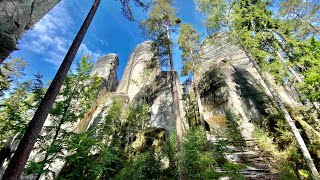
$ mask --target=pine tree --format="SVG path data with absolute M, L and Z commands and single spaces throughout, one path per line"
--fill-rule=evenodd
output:
M 304 77 L 304 81 L 300 82 L 300 88 L 304 94 L 306 94 L 309 99 L 313 102 L 316 103 L 320 101 L 320 88 L 319 90 L 320 80 L 319 74 L 320 72 L 320 66 L 319 62 L 320 54 L 320 42 L 318 41 L 313 37 L 308 40 L 309 41 L 303 42 L 301 42 L 297 52 L 298 52 L 298 60 L 293 62 L 295 66 L 296 67 L 301 70 Z
M 206 130 L 208 130 L 208 125 L 204 120 L 203 113 L 203 109 L 199 92 L 198 87 L 198 83 L 199 79 L 198 74 L 198 69 L 201 64 L 200 63 L 200 34 L 196 31 L 192 25 L 188 24 L 183 24 L 180 28 L 180 34 L 178 38 L 178 43 L 182 52 L 182 56 L 181 54 L 183 65 L 182 72 L 182 76 L 188 76 L 188 78 L 191 82 L 193 79 L 193 88 L 198 107 L 199 114 L 202 127 Z
M 170 67 L 171 85 L 171 90 L 173 101 L 173 109 L 175 117 L 177 133 L 178 143 L 179 148 L 182 148 L 183 134 L 183 129 L 181 119 L 181 115 L 179 109 L 178 92 L 178 88 L 176 83 L 177 79 L 176 71 L 175 71 L 172 52 L 172 41 L 170 37 L 171 32 L 175 31 L 176 26 L 177 27 L 181 20 L 175 16 L 175 9 L 173 8 L 173 4 L 172 0 L 155 0 L 155 3 L 148 15 L 147 19 L 141 22 L 142 27 L 145 32 L 144 33 L 154 40 L 154 44 L 157 51 L 157 54 L 161 65 L 169 63 Z
M 2 106 L 0 114 L 0 146 L 1 150 L 0 163 L 1 168 L 5 160 L 9 158 L 11 154 L 11 150 L 10 143 L 17 138 L 14 137 L 18 134 L 23 134 L 27 123 L 27 113 L 28 109 L 27 102 L 29 94 L 28 90 L 31 84 L 30 81 L 19 84 L 15 89 L 10 95 L 10 97 L 4 101 L 1 105 Z
M 14 83 L 18 81 L 17 80 L 25 75 L 24 70 L 26 68 L 27 64 L 23 59 L 19 58 L 14 58 L 16 59 L 7 60 L 9 61 L 3 63 L 0 69 L 0 97 L 2 97 L 6 91 L 7 92 L 8 92 Z
M 32 115 L 35 109 L 41 100 L 44 91 L 44 87 L 42 81 L 42 77 L 40 74 L 36 74 L 33 80 L 27 81 L 17 84 L 13 91 L 9 94 L 10 96 L 2 102 L 1 106 L 2 108 L 0 114 L 0 131 L 1 129 L 0 138 L 0 165 L 1 169 L 5 160 L 10 158 L 12 153 L 11 144 L 18 139 L 24 132 L 27 125 L 28 121 Z
M 147 35 L 154 41 L 154 45 L 161 65 L 166 64 L 170 65 L 171 89 L 171 93 L 173 100 L 173 109 L 176 125 L 177 139 L 178 147 L 181 151 L 183 148 L 183 135 L 184 131 L 181 117 L 179 103 L 177 82 L 178 80 L 177 74 L 175 70 L 174 65 L 172 49 L 172 41 L 170 36 L 172 32 L 174 32 L 181 21 L 181 19 L 176 17 L 175 10 L 173 7 L 173 0 L 155 0 L 155 3 L 148 15 L 147 19 L 141 22 L 144 32 Z M 186 179 L 186 173 L 183 171 L 179 173 L 179 179 Z

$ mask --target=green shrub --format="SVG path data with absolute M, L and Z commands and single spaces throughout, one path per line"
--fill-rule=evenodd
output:
M 162 174 L 162 170 L 160 162 L 156 160 L 152 151 L 138 155 L 135 159 L 134 159 L 127 162 L 126 166 L 117 174 L 115 179 L 119 180 L 132 179 L 158 179 L 160 178 Z

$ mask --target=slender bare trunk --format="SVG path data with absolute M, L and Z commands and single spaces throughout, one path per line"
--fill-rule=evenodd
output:
M 307 104 L 312 106 L 317 112 L 320 112 L 320 111 L 316 103 L 311 101 L 310 99 L 306 97 L 306 98 L 302 95 L 295 85 L 294 84 L 294 88 L 296 92 L 299 97 L 299 98 L 302 103 L 302 99 L 305 99 Z M 284 66 L 286 67 L 290 74 L 294 76 L 294 81 L 296 81 L 298 83 L 302 83 L 303 81 L 302 77 L 295 71 L 290 67 L 289 66 Z M 280 61 L 285 62 L 285 59 L 282 54 L 278 51 L 276 51 L 265 39 L 265 41 L 267 44 L 278 57 L 279 57 Z M 284 52 L 288 54 L 284 48 L 284 47 L 281 42 L 276 41 L 278 42 L 277 43 Z M 278 35 L 284 40 L 285 40 L 283 36 L 280 33 L 276 32 L 274 32 Z M 314 116 L 315 120 L 317 120 L 317 117 Z
M 178 92 L 178 88 L 176 84 L 177 78 L 177 73 L 174 69 L 173 57 L 171 47 L 171 41 L 169 45 L 168 43 L 169 53 L 170 68 L 171 84 L 171 90 L 173 101 L 173 109 L 175 117 L 176 123 L 177 139 L 178 143 L 178 147 L 181 152 L 183 152 L 183 131 L 181 118 L 179 105 Z M 185 180 L 186 178 L 186 172 L 183 171 L 179 173 L 179 179 L 181 180 Z M 170 42 L 170 37 L 169 26 L 167 23 L 166 28 L 166 32 L 167 38 Z
M 204 129 L 205 130 L 207 130 L 206 122 L 205 122 L 203 114 L 203 108 L 200 95 L 197 89 L 195 89 L 195 95 L 197 102 L 199 114 L 200 121 L 201 125 Z
M 173 109 L 175 117 L 176 123 L 177 136 L 178 144 L 179 149 L 182 149 L 183 139 L 183 131 L 182 127 L 180 111 L 179 107 L 178 92 L 178 86 L 177 88 L 176 83 L 177 77 L 176 72 L 174 69 L 173 57 L 172 55 L 171 44 L 168 45 L 169 51 L 170 70 L 171 82 L 171 89 L 173 101 Z M 170 39 L 170 37 L 169 26 L 167 23 L 166 30 L 166 34 L 169 41 Z
M 313 25 L 302 16 L 298 13 L 296 12 L 295 11 L 296 16 L 302 20 L 303 21 L 307 23 L 316 33 L 320 33 L 320 29 L 316 27 Z
M 302 137 L 301 136 L 299 131 L 291 117 L 289 113 L 286 109 L 280 98 L 280 97 L 269 81 L 267 77 L 263 74 L 259 66 L 258 65 L 243 45 L 242 47 L 246 54 L 249 58 L 250 61 L 254 66 L 265 83 L 270 92 L 278 107 L 282 113 L 292 132 L 293 133 L 299 148 L 302 153 L 308 167 L 312 174 L 312 177 L 316 180 L 320 180 L 320 177 L 318 172 L 313 161 L 305 143 Z
M 75 56 L 90 25 L 98 7 L 101 1 L 102 0 L 95 0 L 91 8 L 89 13 L 86 18 L 73 42 L 62 63 L 58 71 L 40 104 L 33 118 L 30 122 L 28 127 L 22 139 L 19 144 L 17 149 L 6 170 L 1 180 L 15 180 L 19 179 L 23 171 L 25 165 L 36 141 L 36 140 L 40 133 L 44 123 L 53 104 L 58 94 L 73 61 Z

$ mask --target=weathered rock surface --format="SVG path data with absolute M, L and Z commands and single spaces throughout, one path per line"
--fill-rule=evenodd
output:
M 153 89 L 150 97 L 152 100 L 150 112 L 151 113 L 150 124 L 151 126 L 158 127 L 166 129 L 169 133 L 173 131 L 176 128 L 173 107 L 173 103 L 171 89 L 171 77 L 170 72 L 165 71 L 160 74 L 152 85 Z M 182 125 L 183 130 L 189 128 L 185 115 L 184 106 L 184 104 L 182 100 L 182 90 L 178 78 L 175 82 L 180 89 L 178 92 L 179 105 L 179 109 L 181 117 Z
M 97 99 L 96 103 L 92 106 L 92 110 L 88 112 L 84 119 L 80 121 L 75 130 L 77 132 L 83 132 L 88 128 L 93 127 L 100 123 L 103 123 L 103 117 L 105 117 L 109 108 L 112 103 L 114 98 L 119 98 L 124 100 L 129 105 L 138 102 L 143 99 L 146 99 L 150 107 L 150 120 L 148 126 L 153 127 L 164 128 L 169 134 L 175 127 L 175 123 L 172 102 L 171 89 L 169 72 L 162 72 L 158 63 L 151 41 L 145 41 L 137 46 L 133 51 L 130 56 L 122 78 L 117 86 L 116 91 L 112 88 L 102 94 L 100 98 Z M 106 80 L 110 82 L 114 81 L 114 76 L 109 75 L 115 73 L 110 65 L 110 62 L 116 62 L 113 54 L 110 54 L 99 59 L 96 64 L 92 73 L 97 75 L 100 77 L 104 77 L 109 76 Z M 188 128 L 188 124 L 185 117 L 183 108 L 184 104 L 181 100 L 179 106 L 184 129 Z M 182 88 L 178 93 L 180 99 L 182 99 Z M 175 83 L 181 88 L 178 78 Z M 114 83 L 111 83 L 113 87 Z
M 24 31 L 29 29 L 33 26 L 52 9 L 55 5 L 62 0 L 22 0 L 24 1 L 18 0 L 2 0 L 0 3 L 0 62 L 2 62 L 13 50 L 17 49 L 17 42 L 20 37 Z
M 156 77 L 161 71 L 156 59 L 154 50 L 151 41 L 145 41 L 137 46 L 133 51 L 130 56 L 127 63 L 125 70 L 116 92 L 124 94 L 128 96 L 131 102 L 137 94 L 141 91 L 143 87 L 147 86 L 154 82 Z
M 214 122 L 222 116 L 226 110 L 230 110 L 239 115 L 240 117 L 239 127 L 243 130 L 243 136 L 248 139 L 251 139 L 252 131 L 254 130 L 253 123 L 257 124 L 262 123 L 262 118 L 275 112 L 276 110 L 271 99 L 271 95 L 268 89 L 244 51 L 229 40 L 227 34 L 222 33 L 211 37 L 210 43 L 208 37 L 201 46 L 203 57 L 200 76 L 205 76 L 212 66 L 216 66 L 220 71 L 225 81 L 225 86 L 216 87 L 216 91 L 201 97 L 205 111 L 204 116 L 205 120 L 210 124 L 218 124 Z M 296 94 L 288 88 L 274 84 L 281 98 L 286 104 L 295 105 L 300 103 Z M 213 99 L 207 99 L 213 95 Z
M 102 82 L 102 86 L 100 91 L 106 92 L 107 91 L 115 91 L 117 87 L 118 83 L 117 74 L 117 69 L 119 64 L 119 60 L 117 55 L 113 53 L 109 53 L 111 54 L 108 54 L 99 58 L 96 62 L 91 73 L 92 76 L 96 76 L 101 78 Z

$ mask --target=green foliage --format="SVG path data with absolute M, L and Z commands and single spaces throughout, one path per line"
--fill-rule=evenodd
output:
M 118 173 L 115 179 L 123 180 L 124 179 L 160 179 L 162 172 L 162 170 L 161 165 L 159 161 L 155 159 L 154 155 L 155 154 L 151 151 L 139 155 L 134 159 L 127 162 L 126 166 Z
M 8 91 L 14 83 L 17 85 L 18 79 L 24 76 L 25 75 L 24 70 L 26 68 L 27 64 L 25 61 L 20 58 L 17 58 L 10 60 L 1 64 L 0 71 L 0 97 L 2 97 L 6 91 Z
M 308 96 L 310 100 L 314 102 L 318 102 L 320 99 L 320 91 L 319 87 L 320 83 L 320 75 L 319 77 L 320 69 L 319 59 L 320 57 L 320 42 L 315 39 L 316 38 L 311 38 L 310 40 L 304 43 L 300 43 L 299 50 L 298 48 L 299 60 L 295 61 L 295 65 L 300 69 L 305 77 L 304 82 L 300 83 L 300 88 L 304 94 Z
M 45 88 L 44 84 L 42 80 L 43 76 L 39 73 L 38 73 L 34 75 L 34 77 L 31 89 L 31 93 L 34 94 L 34 98 L 33 96 L 35 102 L 38 102 L 33 105 L 31 105 L 35 108 L 37 108 L 45 94 Z
M 24 83 L 18 86 L 13 93 L 11 93 L 9 98 L 5 100 L 2 104 L 2 109 L 0 113 L 0 138 L 1 146 L 3 145 L 5 141 L 9 139 L 18 133 L 23 133 L 23 131 L 28 121 L 27 120 L 26 111 L 27 113 L 28 108 L 26 105 L 26 100 L 29 94 L 27 90 L 27 88 L 31 85 L 28 83 L 24 84 Z
M 238 117 L 229 110 L 228 110 L 224 113 L 226 114 L 227 124 L 227 133 L 228 143 L 237 147 L 243 148 L 246 144 L 244 137 L 242 135 L 241 130 L 238 123 L 239 119 Z
M 47 173 L 47 171 L 43 169 L 44 164 L 40 163 L 37 163 L 32 161 L 30 162 L 29 162 L 27 166 L 24 170 L 25 173 L 28 174 L 36 173 L 37 174 Z
M 10 96 L 1 103 L 0 120 L 0 147 L 2 147 L 5 141 L 7 141 L 17 134 L 23 134 L 29 119 L 32 115 L 35 105 L 39 104 L 41 100 L 40 94 L 37 95 L 37 92 L 43 91 L 44 86 L 35 86 L 36 83 L 31 81 L 26 81 L 15 85 L 16 86 L 10 94 Z M 34 82 L 37 78 L 37 83 L 41 84 L 42 82 L 41 78 L 35 76 Z
M 188 96 L 186 102 L 188 103 L 188 107 L 186 111 L 186 117 L 188 121 L 190 128 L 196 128 L 199 124 L 200 126 L 200 120 L 199 116 L 197 103 L 195 98 L 195 94 L 189 91 Z
M 60 175 L 58 179 L 98 179 L 105 178 L 109 179 L 113 177 L 117 171 L 121 168 L 122 164 L 120 159 L 115 149 L 109 147 L 98 139 L 94 139 L 94 131 L 89 131 L 82 134 L 73 134 L 70 138 L 68 142 L 68 146 L 67 150 L 70 152 L 74 152 L 66 158 L 67 166 L 63 170 Z
M 297 177 L 295 173 L 294 166 L 296 164 L 302 164 L 303 159 L 299 153 L 295 143 L 293 143 L 285 145 L 285 149 L 281 149 L 282 144 L 280 147 L 279 145 L 281 142 L 272 140 L 274 139 L 279 140 L 275 138 L 271 138 L 269 134 L 261 129 L 257 128 L 255 128 L 254 133 L 254 137 L 259 140 L 257 140 L 259 146 L 261 150 L 274 156 L 276 163 L 275 163 L 277 170 L 279 173 L 279 179 L 287 180 L 292 179 L 297 179 Z M 290 142 L 292 139 L 292 135 L 290 135 Z
M 143 8 L 145 11 L 148 7 L 149 6 L 142 1 L 140 0 L 120 0 L 120 2 L 122 6 L 121 11 L 125 18 L 131 21 L 134 21 L 135 20 L 132 12 L 130 3 L 133 1 L 136 6 L 139 7 Z
M 214 171 L 213 167 L 217 164 L 213 157 L 212 153 L 208 146 L 205 133 L 203 129 L 201 128 L 200 128 L 198 129 L 191 130 L 185 134 L 184 143 L 183 154 L 185 162 L 183 167 L 184 167 L 187 174 L 188 179 L 207 179 L 204 177 L 208 176 L 208 171 Z
M 100 79 L 95 77 L 89 76 L 93 66 L 93 63 L 89 61 L 89 56 L 84 56 L 79 63 L 76 69 L 75 73 L 69 72 L 64 82 L 62 90 L 60 92 L 58 100 L 54 104 L 50 112 L 50 117 L 53 121 L 52 125 L 44 127 L 45 135 L 38 137 L 38 142 L 41 146 L 40 152 L 44 153 L 45 157 L 43 161 L 38 162 L 34 162 L 31 164 L 39 163 L 39 167 L 41 164 L 45 173 L 49 173 L 47 165 L 51 163 L 56 159 L 63 158 L 63 150 L 68 147 L 69 143 L 66 141 L 71 137 L 72 133 L 66 131 L 62 126 L 69 123 L 74 123 L 81 119 L 87 111 L 91 108 L 92 104 L 96 97 L 100 86 Z M 41 96 L 43 92 L 35 91 L 38 95 L 36 96 Z M 42 86 L 42 84 L 36 81 L 37 82 L 36 86 Z
M 132 133 L 138 132 L 136 131 L 139 130 L 144 130 L 150 118 L 149 107 L 148 103 L 140 102 L 135 104 L 134 104 L 129 107 L 129 111 L 128 109 L 126 120 L 127 118 L 127 123 L 128 131 L 132 131 Z M 138 126 L 141 125 L 141 127 Z
M 225 29 L 229 27 L 230 22 L 230 18 L 229 18 L 231 14 L 230 7 L 231 9 L 231 1 L 219 0 L 195 0 L 196 5 L 198 10 L 203 13 L 206 17 L 205 21 L 205 25 L 209 33 L 213 33 L 218 32 Z
M 175 9 L 173 7 L 173 0 L 156 0 L 150 11 L 149 11 L 147 19 L 142 21 L 140 25 L 142 29 L 144 34 L 153 40 L 160 63 L 160 65 L 166 65 L 169 63 L 172 53 L 172 41 L 170 38 L 170 33 L 175 31 L 176 26 L 181 22 L 181 19 L 177 18 L 175 13 Z M 173 63 L 169 65 L 173 67 Z
M 214 158 L 216 161 L 218 165 L 222 166 L 227 163 L 228 163 L 228 162 L 225 156 L 229 151 L 227 147 L 228 143 L 226 140 L 220 140 L 213 145 L 213 152 Z
M 106 115 L 104 123 L 101 123 L 87 131 L 81 134 L 71 134 L 68 138 L 66 143 L 67 145 L 67 150 L 70 152 L 74 152 L 70 156 L 66 157 L 67 164 L 62 171 L 58 179 L 110 179 L 114 177 L 123 166 L 123 161 L 120 153 L 122 153 L 119 148 L 119 144 L 121 140 L 118 135 L 121 131 L 121 118 L 123 103 L 120 99 L 113 99 L 113 103 L 109 106 L 108 114 Z
M 294 35 L 299 38 L 304 38 L 313 34 L 316 34 L 320 32 L 319 23 L 320 23 L 319 18 L 320 20 L 320 5 L 318 1 L 314 1 L 292 0 L 286 0 L 279 3 L 280 7 L 279 15 L 287 22 L 286 26 L 292 27 L 291 34 Z
M 199 60 L 200 56 L 199 52 L 200 48 L 200 34 L 196 31 L 192 25 L 188 24 L 182 24 L 180 28 L 180 36 L 179 34 L 178 41 L 179 47 L 182 51 L 182 55 L 181 56 L 183 64 L 181 75 L 184 76 L 188 76 L 188 75 L 192 77 L 200 63 Z
M 178 165 L 180 162 L 181 154 L 179 151 L 177 144 L 177 136 L 176 131 L 173 131 L 167 139 L 164 145 L 163 150 L 165 155 L 163 156 L 167 156 L 169 160 L 169 168 L 165 170 L 165 172 L 163 173 L 167 174 L 167 177 L 174 178 L 178 178 Z
M 292 165 L 288 162 L 281 162 L 279 165 L 279 171 L 280 169 L 279 178 L 281 180 L 296 180 L 298 179 L 295 174 L 294 169 L 293 170 Z

